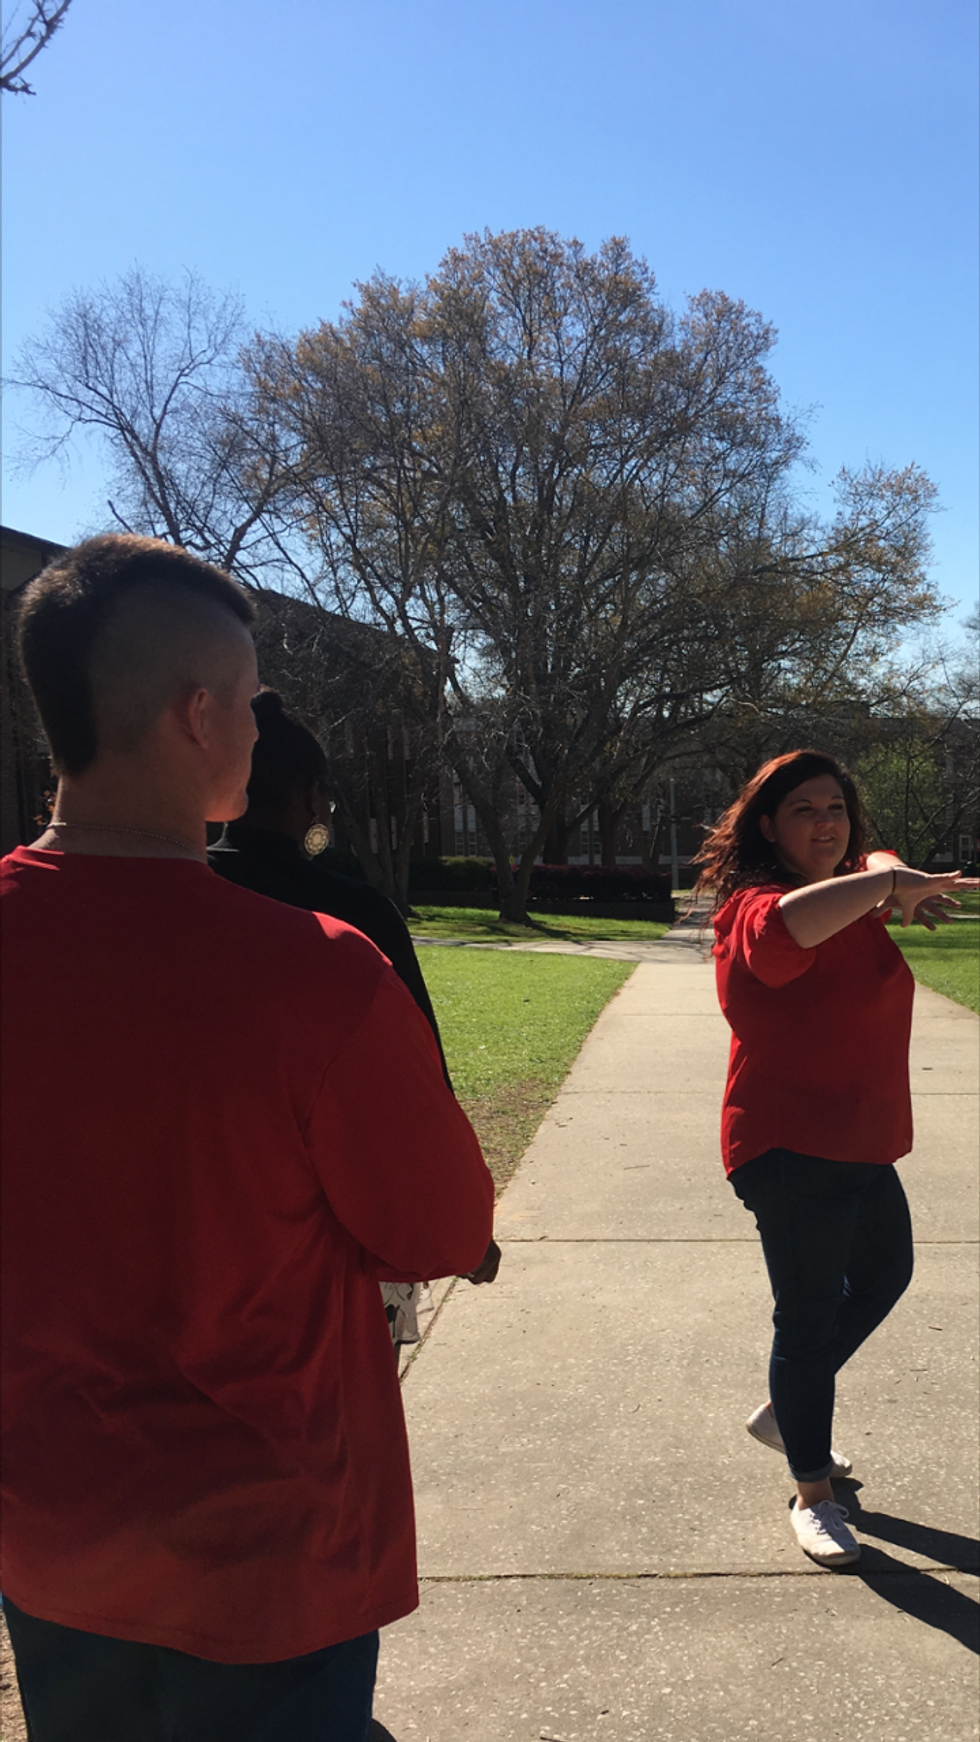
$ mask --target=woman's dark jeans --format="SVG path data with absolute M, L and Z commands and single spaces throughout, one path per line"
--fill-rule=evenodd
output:
M 109 1638 L 30 1617 L 5 1597 L 4 1605 L 31 1742 L 366 1742 L 370 1727 L 379 1640 L 376 1632 L 282 1662 L 230 1665 L 200 1659 L 175 1650 Z
M 913 1262 L 911 1221 L 903 1187 L 893 1165 L 839 1162 L 773 1148 L 737 1169 L 730 1177 L 738 1197 L 757 1220 L 775 1303 L 773 1322 L 775 1329 L 769 1372 L 770 1399 L 795 1480 L 819 1482 L 831 1474 L 831 1437 L 836 1373 L 887 1315 L 911 1281 Z

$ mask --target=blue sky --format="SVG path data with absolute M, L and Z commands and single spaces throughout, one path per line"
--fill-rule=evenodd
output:
M 35 98 L 4 98 L 4 368 L 51 304 L 137 263 L 168 277 L 189 266 L 215 287 L 239 290 L 253 322 L 289 332 L 337 314 L 352 285 L 379 266 L 400 277 L 423 277 L 467 231 L 543 225 L 591 246 L 622 233 L 651 264 L 671 305 L 707 286 L 744 299 L 780 329 L 773 367 L 788 405 L 807 410 L 816 471 L 808 485 L 821 505 L 839 465 L 919 463 L 936 481 L 945 511 L 934 524 L 936 584 L 964 610 L 977 592 L 977 11 L 973 0 L 600 0 L 278 0 L 75 0 L 62 32 L 34 65 Z M 66 482 L 54 466 L 28 480 L 4 477 L 3 520 L 22 529 L 66 541 L 102 520 L 97 453 L 81 446 Z M 27 409 L 10 397 L 7 440 Z

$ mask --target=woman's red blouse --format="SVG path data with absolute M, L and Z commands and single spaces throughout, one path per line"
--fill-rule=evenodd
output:
M 913 1136 L 908 1064 L 914 980 L 880 913 L 868 913 L 816 947 L 804 948 L 791 937 L 779 905 L 786 888 L 771 885 L 736 892 L 716 915 L 714 952 L 719 1000 L 733 1033 L 722 1115 L 722 1150 L 727 1173 L 774 1146 L 841 1161 L 892 1163 L 910 1150 Z

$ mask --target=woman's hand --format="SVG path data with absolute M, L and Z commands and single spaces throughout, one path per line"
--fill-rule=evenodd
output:
M 901 865 L 896 865 L 895 888 L 882 905 L 900 910 L 902 927 L 908 927 L 916 919 L 930 931 L 936 931 L 936 922 L 949 923 L 952 917 L 948 909 L 958 909 L 961 905 L 949 891 L 967 891 L 980 889 L 980 879 L 963 877 L 959 871 L 932 875 Z
M 873 909 L 899 909 L 902 925 L 908 927 L 917 916 L 929 930 L 934 930 L 937 916 L 943 923 L 950 917 L 944 909 L 959 906 L 949 891 L 980 889 L 980 880 L 963 878 L 960 871 L 932 876 L 906 866 L 889 855 L 874 854 L 874 864 L 867 870 L 824 879 L 787 892 L 778 903 L 789 933 L 802 948 L 815 947 Z
M 501 1260 L 501 1250 L 495 1241 L 491 1240 L 486 1254 L 477 1269 L 465 1275 L 467 1280 L 476 1285 L 494 1282 Z

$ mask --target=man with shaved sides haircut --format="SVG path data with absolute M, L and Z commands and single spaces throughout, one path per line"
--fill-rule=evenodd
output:
M 445 1083 L 431 1029 L 383 955 L 344 923 L 268 900 L 219 878 L 206 865 L 206 825 L 243 814 L 255 728 L 250 702 L 258 684 L 248 595 L 232 578 L 173 545 L 108 535 L 63 554 L 26 589 L 20 623 L 22 659 L 48 738 L 59 787 L 49 827 L 4 860 L 4 1601 L 32 1742 L 366 1742 L 380 1629 L 418 1604 L 405 1425 L 378 1282 L 474 1271 L 490 1243 L 493 1187 L 473 1133 Z

